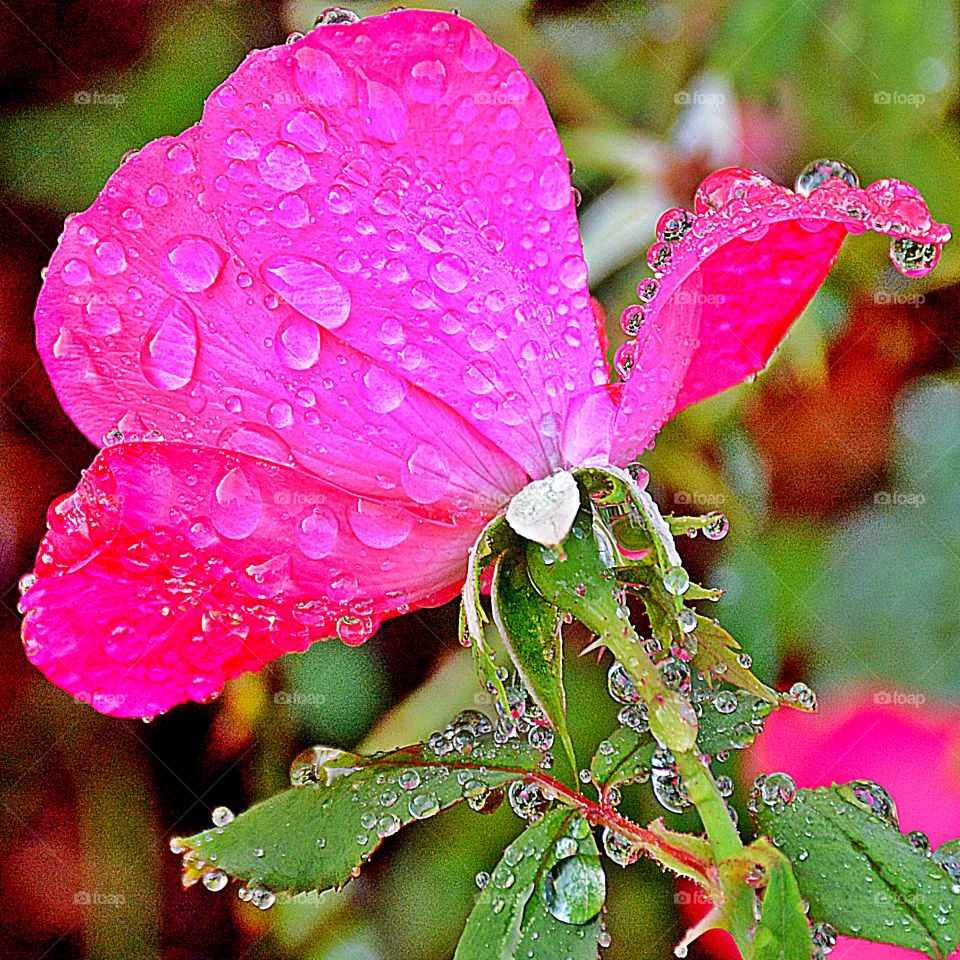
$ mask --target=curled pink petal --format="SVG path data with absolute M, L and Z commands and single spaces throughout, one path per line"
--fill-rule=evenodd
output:
M 893 237 L 891 256 L 896 266 L 908 276 L 921 276 L 934 267 L 941 247 L 951 237 L 949 228 L 932 220 L 927 206 L 915 188 L 899 180 L 882 180 L 862 190 L 843 165 L 820 160 L 801 175 L 798 192 L 777 185 L 753 171 L 734 167 L 711 174 L 698 188 L 694 211 L 669 210 L 658 224 L 658 239 L 647 255 L 654 276 L 639 283 L 640 303 L 623 315 L 625 329 L 640 340 L 649 325 L 661 336 L 679 322 L 677 338 L 688 338 L 689 310 L 677 312 L 677 298 L 696 297 L 700 316 L 698 338 L 670 414 L 732 386 L 763 369 L 788 329 L 813 296 L 834 263 L 846 234 L 873 230 Z M 666 417 L 659 403 L 631 416 L 625 411 L 619 422 L 629 447 L 641 449 L 654 428 Z M 633 356 L 640 347 L 626 346 L 622 355 L 630 368 L 643 369 Z M 663 383 L 668 396 L 676 387 L 679 363 Z M 698 289 L 689 288 L 694 274 L 699 274 Z M 633 372 L 620 364 L 621 374 L 633 379 Z M 623 396 L 631 394 L 629 380 Z
M 24 644 L 28 656 L 54 683 L 102 711 L 119 716 L 153 716 L 189 699 L 203 701 L 217 695 L 227 680 L 327 636 L 358 644 L 374 633 L 381 618 L 451 599 L 462 583 L 468 551 L 481 528 L 430 521 L 394 503 L 345 493 L 295 468 L 233 452 L 169 442 L 119 444 L 99 454 L 77 489 L 51 507 L 35 570 L 22 599 Z
M 446 403 L 536 478 L 564 465 L 559 442 L 571 394 L 608 381 L 589 295 L 567 163 L 543 99 L 516 62 L 465 19 L 445 13 L 411 10 L 315 30 L 297 43 L 256 52 L 207 101 L 201 128 L 199 163 L 208 191 L 204 202 L 235 252 L 275 295 L 320 327 Z

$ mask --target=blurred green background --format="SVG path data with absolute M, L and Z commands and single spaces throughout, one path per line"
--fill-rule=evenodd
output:
M 205 827 L 216 804 L 238 809 L 283 787 L 290 759 L 307 744 L 389 746 L 426 735 L 476 698 L 469 657 L 455 642 L 455 609 L 445 608 L 392 621 L 364 648 L 321 645 L 233 683 L 213 705 L 181 707 L 151 725 L 103 719 L 43 681 L 25 662 L 17 638 L 15 579 L 31 564 L 49 500 L 71 488 L 94 453 L 57 408 L 32 346 L 31 309 L 64 215 L 89 204 L 124 152 L 197 121 L 205 96 L 249 51 L 310 27 L 322 3 L 6 1 L 0 8 L 0 557 L 4 582 L 0 755 L 0 956 L 15 958 L 305 958 L 309 960 L 439 960 L 449 957 L 475 896 L 474 873 L 490 869 L 519 824 L 507 808 L 483 819 L 458 809 L 392 838 L 348 891 L 256 911 L 228 895 L 181 889 L 167 837 Z M 763 376 L 683 414 L 666 429 L 647 463 L 664 510 L 721 509 L 732 521 L 726 541 L 682 544 L 694 575 L 728 590 L 716 613 L 748 650 L 762 679 L 784 685 L 803 678 L 824 695 L 855 685 L 960 696 L 960 383 L 958 373 L 960 244 L 950 247 L 927 281 L 907 283 L 889 266 L 885 240 L 852 238 L 836 269 Z M 948 0 L 681 0 L 673 2 L 459 2 L 460 10 L 516 55 L 543 91 L 561 131 L 583 200 L 579 211 L 593 291 L 607 310 L 612 347 L 620 343 L 619 312 L 633 301 L 657 215 L 671 205 L 689 205 L 698 181 L 717 166 L 748 165 L 785 184 L 813 157 L 843 158 L 865 183 L 890 175 L 911 181 L 923 191 L 937 219 L 960 224 L 956 11 Z M 641 865 L 611 874 L 609 960 L 668 957 L 676 935 L 673 890 L 657 870 Z M 616 723 L 601 671 L 574 656 L 582 638 L 571 635 L 568 687 L 575 739 L 595 743 Z M 658 814 L 640 792 L 626 804 L 641 819 Z M 356 3 L 360 15 L 383 12 L 388 4 Z

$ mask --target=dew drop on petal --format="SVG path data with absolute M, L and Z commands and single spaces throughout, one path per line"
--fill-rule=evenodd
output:
M 359 394 L 363 402 L 375 413 L 388 413 L 398 408 L 404 400 L 406 395 L 406 386 L 402 379 L 390 371 L 377 365 L 370 364 L 361 377 L 359 387 Z
M 446 459 L 440 451 L 428 444 L 421 444 L 414 451 L 404 464 L 401 473 L 401 480 L 404 490 L 414 502 L 425 504 L 435 503 L 446 493 L 450 482 L 450 468 Z
M 259 522 L 263 506 L 259 490 L 254 482 L 238 467 L 233 467 L 226 472 L 214 490 L 210 501 L 210 518 L 217 531 L 225 538 L 235 540 L 244 539 L 255 530 Z
M 290 114 L 283 124 L 282 129 L 285 138 L 310 153 L 319 153 L 325 150 L 329 142 L 329 134 L 326 122 L 321 117 L 311 110 L 307 109 L 300 109 Z
M 286 191 L 296 190 L 311 180 L 310 170 L 302 151 L 292 143 L 278 142 L 264 148 L 258 160 L 258 171 L 265 182 L 276 189 Z
M 807 165 L 797 177 L 794 188 L 795 192 L 803 196 L 807 196 L 831 179 L 840 179 L 853 187 L 859 186 L 859 180 L 855 172 L 847 165 L 840 161 L 825 159 L 818 159 Z
M 320 332 L 315 323 L 301 316 L 292 316 L 283 323 L 278 330 L 274 341 L 277 355 L 283 365 L 292 370 L 305 370 L 314 365 L 319 357 L 320 345 Z
M 349 511 L 348 518 L 354 534 L 365 545 L 375 549 L 389 549 L 398 545 L 408 538 L 414 527 L 414 518 L 409 514 L 395 507 L 368 500 L 358 499 Z
M 438 102 L 444 95 L 446 84 L 446 68 L 440 60 L 424 60 L 418 62 L 411 67 L 406 79 L 406 89 L 411 99 L 419 103 L 430 104 Z
M 313 259 L 290 255 L 279 255 L 265 262 L 261 269 L 265 282 L 300 312 L 327 329 L 336 329 L 343 325 L 349 317 L 351 302 L 348 291 L 326 266 Z
M 298 546 L 302 553 L 310 559 L 318 560 L 328 556 L 332 551 L 336 542 L 339 530 L 339 526 L 336 516 L 328 510 L 322 507 L 315 507 L 311 512 L 301 519 L 297 527 L 296 538 Z
M 140 360 L 145 379 L 153 386 L 162 390 L 177 390 L 188 384 L 193 377 L 198 353 L 198 333 L 194 314 L 187 306 L 171 298 L 162 303 L 155 320 L 141 350 Z
M 346 83 L 342 70 L 330 54 L 315 47 L 304 47 L 297 50 L 294 55 L 296 81 L 307 100 L 321 106 L 330 106 L 340 101 L 346 90 Z
M 207 289 L 216 281 L 226 260 L 222 251 L 210 241 L 200 236 L 185 235 L 176 238 L 167 245 L 165 252 L 166 259 L 163 265 L 164 271 L 170 280 L 179 290 L 187 292 L 199 292 Z

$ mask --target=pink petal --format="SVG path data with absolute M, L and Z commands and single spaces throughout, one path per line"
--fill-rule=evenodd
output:
M 227 680 L 324 637 L 339 636 L 348 643 L 360 643 L 374 632 L 381 617 L 450 600 L 462 582 L 468 549 L 480 532 L 479 527 L 429 521 L 393 503 L 348 494 L 299 470 L 236 453 L 178 443 L 123 443 L 100 453 L 75 492 L 52 505 L 32 584 L 23 597 L 23 638 L 27 655 L 54 683 L 105 712 L 121 716 L 152 716 L 188 699 L 206 700 L 217 694 Z
M 542 97 L 514 60 L 464 19 L 444 13 L 411 10 L 315 30 L 298 43 L 256 52 L 208 99 L 201 128 L 200 166 L 208 192 L 205 201 L 236 254 L 280 297 L 305 317 L 447 403 L 536 478 L 564 464 L 559 442 L 571 394 L 607 380 L 588 291 L 566 160 Z
M 203 187 L 197 166 L 197 127 L 178 138 L 154 141 L 120 167 L 91 209 L 70 219 L 50 266 L 37 309 L 38 348 L 64 407 L 94 442 L 112 442 L 111 430 L 133 438 L 157 429 L 164 437 L 235 450 L 279 463 L 293 464 L 354 492 L 423 505 L 435 516 L 492 515 L 526 480 L 522 470 L 453 410 L 390 369 L 347 346 L 333 334 L 283 302 L 233 254 L 214 220 L 200 206 Z
M 663 344 L 653 361 L 662 380 L 660 401 L 646 383 L 641 392 L 652 394 L 633 414 L 625 409 L 617 422 L 625 441 L 618 457 L 647 443 L 665 416 L 736 384 L 763 369 L 786 332 L 816 292 L 835 261 L 845 235 L 870 230 L 931 245 L 931 262 L 905 272 L 913 277 L 930 271 L 950 233 L 949 228 L 932 220 L 925 202 L 913 187 L 899 180 L 882 180 L 862 190 L 835 176 L 805 196 L 773 183 L 754 171 L 733 168 L 712 173 L 698 189 L 694 212 L 673 209 L 661 218 L 657 242 L 647 254 L 656 277 L 640 282 L 642 321 L 637 320 L 634 307 L 624 313 L 625 325 L 643 331 L 651 326 Z M 668 356 L 675 340 L 690 338 L 690 308 L 677 311 L 677 298 L 697 300 L 700 330 L 685 372 L 679 358 Z M 624 400 L 633 392 L 633 373 L 624 392 Z M 627 344 L 620 357 L 638 349 Z M 643 364 L 637 359 L 632 369 L 643 372 Z M 697 273 L 699 289 L 690 288 Z

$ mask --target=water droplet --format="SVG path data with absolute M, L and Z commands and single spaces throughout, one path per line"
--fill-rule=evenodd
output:
M 212 822 L 217 827 L 222 827 L 232 822 L 234 818 L 233 812 L 227 806 L 217 806 L 212 813 Z
M 297 190 L 312 179 L 309 166 L 303 153 L 294 143 L 278 142 L 265 147 L 261 152 L 257 162 L 258 171 L 263 180 L 271 187 L 286 192 Z
M 619 662 L 614 662 L 608 671 L 607 680 L 608 690 L 612 698 L 619 703 L 626 704 L 633 704 L 639 702 L 640 696 L 635 684 L 627 672 L 625 667 Z
M 323 559 L 331 553 L 336 542 L 339 530 L 339 524 L 335 515 L 324 507 L 316 506 L 299 522 L 296 535 L 297 544 L 302 553 L 309 558 L 315 560 Z
M 840 179 L 853 187 L 859 187 L 859 180 L 855 172 L 843 162 L 826 159 L 818 159 L 807 165 L 797 177 L 794 188 L 795 192 L 806 197 L 829 180 L 834 179 Z
M 763 804 L 780 814 L 796 797 L 797 789 L 794 780 L 787 773 L 777 772 L 764 776 L 757 777 L 754 782 L 754 790 L 758 792 L 759 798 Z
M 226 258 L 222 251 L 210 241 L 200 236 L 184 235 L 171 240 L 165 250 L 164 271 L 173 285 L 182 291 L 196 293 L 207 289 L 215 282 L 223 267 Z
M 326 122 L 317 114 L 313 111 L 308 109 L 300 109 L 291 113 L 282 126 L 285 137 L 309 153 L 323 153 L 329 142 L 329 135 Z
M 838 793 L 849 802 L 878 816 L 899 830 L 897 810 L 892 798 L 883 787 L 869 780 L 855 780 L 838 787 Z
M 890 250 L 890 257 L 893 264 L 900 273 L 908 277 L 915 278 L 924 276 L 934 269 L 940 257 L 941 245 L 933 243 L 924 243 L 907 238 L 902 237 L 892 240 Z
M 203 874 L 202 881 L 206 889 L 215 892 L 222 890 L 227 886 L 229 879 L 226 874 L 221 871 L 214 870 Z
M 597 858 L 575 856 L 565 858 L 557 862 L 542 878 L 538 892 L 545 907 L 552 916 L 563 923 L 581 925 L 589 923 L 601 912 L 606 896 L 605 876 Z
M 664 587 L 667 591 L 675 596 L 680 596 L 687 592 L 690 586 L 690 578 L 686 571 L 681 567 L 673 567 L 666 570 L 663 575 L 663 583 Z
M 278 358 L 288 369 L 299 370 L 307 369 L 314 365 L 319 357 L 320 345 L 320 331 L 315 323 L 301 316 L 293 315 L 286 320 L 277 331 L 275 339 L 275 348 Z
M 421 820 L 431 817 L 438 813 L 440 809 L 440 805 L 436 796 L 432 793 L 413 794 L 408 803 L 409 814 L 416 819 Z
M 469 269 L 465 260 L 460 256 L 453 254 L 447 254 L 442 256 L 432 264 L 429 269 L 430 275 L 437 287 L 448 293 L 457 293 L 466 287 L 469 277 Z
M 361 378 L 358 391 L 360 398 L 373 412 L 382 414 L 391 412 L 399 407 L 406 397 L 406 386 L 404 380 L 383 367 L 370 363 Z
M 447 75 L 445 65 L 440 60 L 422 60 L 412 66 L 407 76 L 405 84 L 409 96 L 416 102 L 427 104 L 437 103 L 444 96 Z
M 211 497 L 211 521 L 218 532 L 225 538 L 236 540 L 244 539 L 254 531 L 259 523 L 263 505 L 259 490 L 255 482 L 246 475 L 240 467 L 233 467 L 226 472 L 216 487 Z
M 187 385 L 193 377 L 198 353 L 198 333 L 194 314 L 188 307 L 171 297 L 162 303 L 141 350 L 141 366 L 146 380 L 157 389 L 169 391 L 179 389 Z
M 602 833 L 602 842 L 605 852 L 609 858 L 622 867 L 629 866 L 638 859 L 640 850 L 639 845 L 626 836 L 613 830 L 609 827 L 605 827 Z
M 348 291 L 326 266 L 312 259 L 289 255 L 281 255 L 266 261 L 261 269 L 265 282 L 299 311 L 325 328 L 333 330 L 343 325 L 349 317 L 351 302 Z
M 350 509 L 348 516 L 351 529 L 358 539 L 368 547 L 382 550 L 396 547 L 410 536 L 414 526 L 414 517 L 400 508 L 370 500 L 358 499 Z
M 444 455 L 433 446 L 421 443 L 404 463 L 401 473 L 401 482 L 405 491 L 414 502 L 431 505 L 441 499 L 448 489 L 450 481 L 450 467 Z
M 290 781 L 292 786 L 301 787 L 310 785 L 327 786 L 340 777 L 348 776 L 360 769 L 363 759 L 353 754 L 331 747 L 316 745 L 308 748 L 300 753 L 293 761 L 290 768 Z

